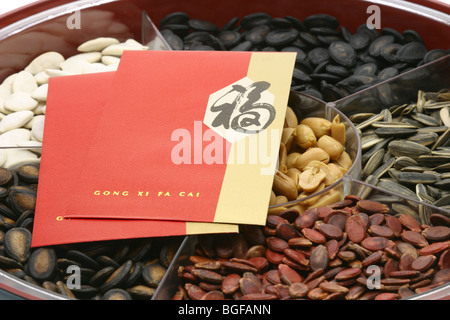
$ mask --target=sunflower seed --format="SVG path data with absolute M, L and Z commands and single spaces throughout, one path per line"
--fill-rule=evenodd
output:
M 423 106 L 425 110 L 428 110 L 441 109 L 449 106 L 449 102 L 447 101 L 437 102 L 429 100 L 425 102 L 424 106 Z
M 446 106 L 441 109 L 439 113 L 440 114 L 440 118 L 444 126 L 450 127 L 450 107 Z
M 394 157 L 390 157 L 384 164 L 380 166 L 374 171 L 373 171 L 372 175 L 377 176 L 375 177 L 380 178 L 390 169 L 391 169 L 394 164 L 395 160 L 395 158 Z
M 447 131 L 449 128 L 445 126 L 436 126 L 434 127 L 426 127 L 418 128 L 417 131 L 420 132 L 434 132 L 438 134 L 441 134 Z
M 446 164 L 439 165 L 433 168 L 433 170 L 438 172 L 445 171 L 450 171 L 450 163 L 446 163 Z
M 431 166 L 429 167 L 438 166 L 447 163 L 450 161 L 450 156 L 444 155 L 419 155 L 418 160 L 419 164 L 423 166 Z
M 381 114 L 376 114 L 372 116 L 366 120 L 361 123 L 357 125 L 356 126 L 357 129 L 361 130 L 369 126 L 373 123 L 377 121 L 382 120 L 384 117 L 384 115 L 380 113 Z
M 415 142 L 425 146 L 429 146 L 434 144 L 438 138 L 439 137 L 437 133 L 433 132 L 419 132 L 411 136 L 406 139 L 408 141 Z
M 362 158 L 362 162 L 365 163 L 366 163 L 369 158 L 376 152 L 381 149 L 385 149 L 386 145 L 391 141 L 392 141 L 392 138 L 388 138 L 390 139 L 385 139 L 382 141 L 376 144 L 371 148 L 363 154 Z
M 440 121 L 431 116 L 429 116 L 423 113 L 422 113 L 415 112 L 410 115 L 414 120 L 418 121 L 423 124 L 429 126 L 438 126 L 440 125 Z
M 435 174 L 430 174 L 418 172 L 401 172 L 397 174 L 397 179 L 400 183 L 405 184 L 419 184 L 417 183 L 426 184 L 432 184 L 437 183 L 438 179 Z
M 419 218 L 420 223 L 424 225 L 430 225 L 430 215 L 432 214 L 431 209 L 431 208 L 423 206 L 425 205 L 420 204 L 418 208 L 418 212 Z
M 369 119 L 371 117 L 377 115 L 374 113 L 356 113 L 358 114 L 354 114 L 350 116 L 349 115 L 349 119 L 354 123 L 357 124 Z
M 360 185 L 357 191 L 356 189 L 354 193 L 357 196 L 361 197 L 363 199 L 367 199 L 371 193 L 373 189 L 370 186 Z M 371 185 L 377 186 L 378 182 L 379 179 L 375 176 L 373 175 L 369 175 L 364 181 L 366 184 Z
M 409 128 L 390 126 L 392 127 L 380 127 L 376 129 L 375 128 L 375 132 L 378 136 L 383 137 L 407 137 L 412 135 L 416 133 L 418 131 L 417 130 L 413 128 Z
M 417 172 L 422 173 L 426 171 L 431 169 L 431 168 L 419 166 L 408 166 L 401 168 L 400 171 L 407 172 Z
M 445 179 L 449 179 L 450 177 L 450 172 L 448 172 L 440 174 L 440 179 L 444 180 Z
M 418 162 L 410 157 L 406 156 L 400 156 L 395 159 L 394 167 L 397 169 L 400 169 L 404 167 L 413 166 L 418 166 L 419 164 Z
M 384 122 L 380 122 L 376 121 L 371 124 L 371 125 L 376 128 L 388 127 L 403 128 L 417 129 L 418 127 L 414 125 L 408 123 L 396 121 Z
M 445 179 L 443 180 L 437 181 L 434 185 L 435 187 L 446 190 L 450 190 L 450 179 Z
M 397 182 L 399 182 L 398 175 L 400 172 L 400 171 L 393 168 L 392 168 L 388 170 L 388 174 L 391 178 Z
M 397 194 L 402 195 L 403 195 L 412 199 L 419 200 L 419 199 L 415 193 L 408 188 L 398 183 L 391 180 L 386 179 L 382 178 L 384 179 L 380 179 L 377 185 L 381 188 L 385 189 Z
M 371 174 L 378 168 L 382 161 L 385 151 L 384 149 L 380 149 L 374 153 L 368 160 L 364 168 L 363 169 L 361 174 L 363 178 L 367 177 Z
M 446 145 L 450 139 L 450 128 L 447 128 L 443 134 L 437 139 L 431 148 L 431 150 L 434 150 L 440 146 Z
M 434 199 L 428 193 L 427 189 L 425 185 L 421 183 L 420 183 L 416 185 L 416 194 L 421 201 L 430 203 L 430 204 L 434 202 Z
M 409 206 L 402 203 L 394 203 L 391 205 L 392 211 L 393 211 L 400 214 L 406 214 L 412 217 L 417 220 L 419 220 L 419 216 L 415 209 L 414 209 Z
M 388 150 L 395 156 L 408 156 L 414 159 L 418 159 L 422 155 L 431 155 L 431 150 L 427 147 L 417 143 L 409 141 L 393 140 L 395 141 L 390 142 L 388 146 Z
M 447 196 L 443 197 L 438 200 L 435 202 L 434 203 L 435 206 L 440 206 L 438 207 L 450 205 L 450 195 Z

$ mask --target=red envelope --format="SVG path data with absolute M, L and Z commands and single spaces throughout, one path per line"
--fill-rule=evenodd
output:
M 41 162 L 32 240 L 32 247 L 71 243 L 132 238 L 170 236 L 204 233 L 238 232 L 238 226 L 234 225 L 166 221 L 98 219 L 64 219 L 63 216 L 74 188 L 74 184 L 81 171 L 84 157 L 89 147 L 101 116 L 106 98 L 110 93 L 114 72 L 55 78 L 50 78 L 49 92 L 47 104 Z M 104 165 L 110 165 L 109 161 L 105 161 Z
M 138 219 L 249 224 L 264 225 L 275 171 L 268 174 L 263 170 L 271 165 L 275 169 L 295 59 L 295 53 L 244 52 L 130 51 L 124 54 L 114 78 L 107 102 L 80 171 L 66 211 L 62 215 L 67 218 L 124 219 Z M 260 155 L 269 143 L 269 163 L 257 157 L 256 161 L 250 161 L 252 157 Z M 236 161 L 236 156 L 243 156 L 247 161 Z M 239 154 L 238 145 L 244 145 L 244 151 Z

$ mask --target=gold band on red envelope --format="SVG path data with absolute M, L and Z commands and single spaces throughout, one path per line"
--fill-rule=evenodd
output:
M 39 181 L 34 221 L 32 243 L 33 247 L 95 241 L 151 237 L 188 235 L 193 234 L 238 232 L 238 225 L 171 221 L 143 220 L 87 219 L 64 219 L 63 214 L 67 207 L 74 184 L 82 166 L 83 159 L 102 113 L 104 103 L 111 88 L 114 72 L 51 78 L 49 88 Z
M 74 219 L 138 219 L 263 225 L 265 222 L 287 104 L 295 57 L 294 53 L 245 52 L 129 51 L 122 56 L 100 119 L 90 142 L 63 217 Z

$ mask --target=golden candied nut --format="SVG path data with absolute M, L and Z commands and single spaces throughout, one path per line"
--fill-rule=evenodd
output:
M 294 138 L 297 145 L 304 149 L 307 149 L 315 146 L 317 139 L 315 135 L 313 130 L 307 125 L 303 124 L 299 124 L 295 129 L 294 134 Z
M 269 206 L 275 205 L 276 204 L 276 200 L 277 198 L 273 190 L 272 189 L 270 197 Z
M 277 171 L 274 177 L 273 188 L 272 188 L 276 194 L 286 196 L 288 200 L 294 200 L 298 197 L 298 192 L 297 187 L 295 183 L 290 177 L 283 173 L 279 171 Z
M 311 192 L 303 192 L 299 195 L 297 199 L 301 200 L 307 197 L 315 194 L 321 191 L 325 188 L 325 184 L 322 182 L 316 189 Z M 321 195 L 316 195 L 318 196 L 314 196 L 305 200 L 302 200 L 301 205 L 307 208 L 312 205 L 318 200 Z
M 286 174 L 293 179 L 297 186 L 298 191 L 301 192 L 302 190 L 300 186 L 299 185 L 299 181 L 301 173 L 302 172 L 298 169 L 294 167 L 289 169 L 288 170 Z
M 294 134 L 295 128 L 284 128 L 282 132 L 281 143 L 283 143 L 286 147 L 287 152 L 289 152 L 294 142 Z
M 328 163 L 327 165 L 336 177 L 338 179 L 342 178 L 343 176 L 347 171 L 346 169 L 344 173 L 343 170 L 343 168 L 335 163 L 333 161 L 332 163 Z
M 314 190 L 325 180 L 326 176 L 326 174 L 321 170 L 316 167 L 308 167 L 307 169 L 303 171 L 300 175 L 298 185 L 306 192 L 310 192 Z
M 300 123 L 300 124 L 304 124 L 309 126 L 313 131 L 316 136 L 317 140 L 318 139 L 324 135 L 330 135 L 331 133 L 331 122 L 328 120 L 323 118 L 317 117 L 310 117 L 303 119 Z
M 324 172 L 326 176 L 324 180 L 325 186 L 329 186 L 335 182 L 339 179 L 334 170 L 330 167 L 329 168 L 330 163 L 326 164 L 322 162 L 315 160 L 313 160 L 304 168 L 307 169 L 311 167 L 314 167 Z
M 292 210 L 296 210 L 300 213 L 298 214 L 302 214 L 305 210 L 304 206 L 303 206 L 300 204 L 296 204 L 292 206 L 288 206 L 290 207 L 288 209 Z
M 331 130 L 331 136 L 339 142 L 344 146 L 345 146 L 346 140 L 346 131 L 345 124 L 340 122 L 340 118 L 338 113 L 338 115 L 336 115 L 332 121 Z
M 340 157 L 335 160 L 336 163 L 344 169 L 348 171 L 351 167 L 353 163 L 350 157 L 346 151 L 343 151 Z
M 343 196 L 342 192 L 338 190 L 334 189 L 331 189 L 324 194 L 319 196 L 318 200 L 312 205 L 308 207 L 308 209 L 318 207 L 322 207 L 327 206 L 334 203 L 342 200 Z
M 303 170 L 308 164 L 310 162 L 314 160 L 317 160 L 325 163 L 329 163 L 330 159 L 330 158 L 329 154 L 322 149 L 318 147 L 314 147 L 307 150 L 299 156 L 297 158 L 295 163 L 295 167 L 301 170 Z
M 284 127 L 287 128 L 295 128 L 298 124 L 298 119 L 293 109 L 288 106 L 286 110 L 286 113 Z
M 327 152 L 332 160 L 335 160 L 339 158 L 344 150 L 344 146 L 339 142 L 335 139 L 330 136 L 323 135 L 317 142 L 317 146 Z
M 292 152 L 287 155 L 287 166 L 288 170 L 295 167 L 295 164 L 297 159 L 301 154 L 298 152 Z
M 268 211 L 268 215 L 279 215 L 283 212 L 287 210 L 287 207 L 283 206 L 280 206 L 278 207 L 269 208 Z
M 283 195 L 280 195 L 276 197 L 276 203 L 275 203 L 276 205 L 285 203 L 289 201 L 287 197 Z
M 278 170 L 279 170 L 284 173 L 286 173 L 288 169 L 287 166 L 287 152 L 286 147 L 283 142 L 280 144 L 279 155 L 279 166 Z

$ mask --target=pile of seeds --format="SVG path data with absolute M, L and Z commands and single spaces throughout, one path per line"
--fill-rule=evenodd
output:
M 221 27 L 210 22 L 194 18 L 183 12 L 174 12 L 161 19 L 160 24 L 161 33 L 174 50 L 220 50 L 243 51 L 293 51 L 298 53 L 293 76 L 292 90 L 312 95 L 326 101 L 334 101 L 385 80 L 423 64 L 430 62 L 449 54 L 448 50 L 435 49 L 427 50 L 420 35 L 414 29 L 401 32 L 391 28 L 384 28 L 380 31 L 368 28 L 366 24 L 362 24 L 353 34 L 334 17 L 326 14 L 317 14 L 309 16 L 302 20 L 291 16 L 275 17 L 263 12 L 256 12 L 240 18 L 234 17 Z
M 84 42 L 78 48 L 78 54 L 67 58 L 54 51 L 45 52 L 35 58 L 21 71 L 13 74 L 6 78 L 0 85 L 0 147 L 10 147 L 10 149 L 0 149 L 0 167 L 11 168 L 21 163 L 30 162 L 39 163 L 42 144 L 49 78 L 69 75 L 113 71 L 117 69 L 120 58 L 124 50 L 145 50 L 149 48 L 132 39 L 121 42 L 115 38 L 101 37 Z
M 298 119 L 293 110 L 288 106 L 280 147 L 279 166 L 274 178 L 272 197 L 270 205 L 285 203 L 290 201 L 304 198 L 319 192 L 338 181 L 351 168 L 353 161 L 346 151 L 346 131 L 345 124 L 340 121 L 340 116 L 336 115 L 332 121 L 319 117 L 307 117 L 303 119 Z M 315 206 L 322 206 L 342 200 L 343 194 L 337 190 L 330 190 L 326 194 L 304 200 L 301 204 L 306 209 Z
M 0 232 L 1 236 L 0 257 L 0 268 L 14 276 L 44 289 L 75 299 L 99 299 L 110 300 L 151 299 L 180 245 L 183 237 L 132 239 L 31 248 L 31 240 L 33 229 L 33 220 L 39 169 L 39 164 L 25 164 L 13 171 L 4 168 L 0 169 Z M 78 267 L 80 272 L 79 287 L 73 279 L 74 273 L 74 267 Z M 70 289 L 73 284 L 74 288 Z
M 407 298 L 450 282 L 450 219 L 438 213 L 432 214 L 433 225 L 421 225 L 408 214 L 391 215 L 389 206 L 377 201 L 365 200 L 349 194 L 345 199 L 329 206 L 310 209 L 301 214 L 294 210 L 288 210 L 276 215 L 268 215 L 266 227 L 242 226 L 239 235 L 224 234 L 213 236 L 199 236 L 195 252 L 190 256 L 188 265 L 179 267 L 178 274 L 179 282 L 178 291 L 173 295 L 173 299 L 205 300 L 210 299 L 267 300 L 281 299 L 285 300 L 296 299 L 329 300 L 333 299 L 362 300 L 390 300 Z
M 379 114 L 365 113 L 355 114 L 349 117 L 360 131 L 362 142 L 362 162 L 363 166 L 362 177 L 366 182 L 419 201 L 450 210 L 450 95 L 449 91 L 433 92 L 427 92 L 419 91 L 417 101 L 413 103 L 393 106 L 383 110 Z M 421 223 L 429 223 L 425 218 Z

